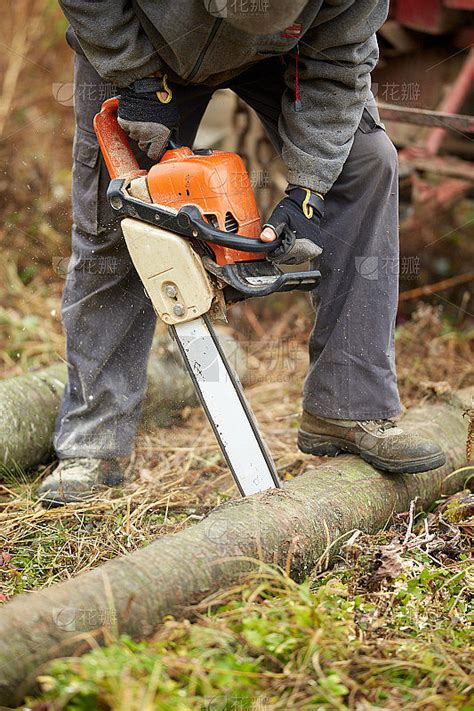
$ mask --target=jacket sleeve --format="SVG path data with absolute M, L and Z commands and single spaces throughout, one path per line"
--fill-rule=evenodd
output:
M 126 86 L 135 80 L 152 74 L 161 68 L 161 63 L 158 55 L 144 31 L 136 14 L 131 0 L 58 0 L 62 10 L 73 28 L 83 50 L 88 59 L 102 78 L 119 86 Z
M 301 110 L 295 112 L 295 62 L 291 62 L 285 74 L 286 89 L 283 95 L 279 129 L 283 144 L 282 156 L 288 168 L 288 179 L 290 183 L 303 186 L 324 194 L 329 190 L 339 175 L 348 156 L 371 86 L 370 74 L 378 61 L 378 47 L 375 33 L 385 21 L 388 10 L 388 0 L 335 0 L 325 3 L 313 26 L 299 41 L 299 79 Z

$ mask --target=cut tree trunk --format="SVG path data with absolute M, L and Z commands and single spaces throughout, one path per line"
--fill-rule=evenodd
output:
M 233 501 L 216 509 L 203 521 L 179 533 L 161 538 L 146 547 L 44 591 L 19 596 L 0 609 L 0 703 L 18 703 L 51 658 L 84 652 L 88 648 L 87 635 L 94 631 L 96 642 L 103 642 L 104 627 L 111 624 L 121 632 L 136 638 L 148 637 L 167 615 L 184 616 L 190 607 L 223 588 L 236 583 L 261 561 L 278 564 L 288 570 L 294 578 L 301 579 L 322 561 L 329 562 L 345 539 L 355 530 L 374 532 L 385 526 L 394 513 L 408 510 L 411 501 L 417 497 L 419 509 L 426 509 L 443 494 L 451 494 L 463 487 L 470 472 L 456 470 L 463 465 L 465 456 L 466 422 L 462 417 L 466 396 L 464 392 L 456 404 L 434 403 L 412 410 L 405 419 L 406 425 L 443 444 L 448 458 L 447 464 L 438 470 L 414 475 L 390 475 L 381 473 L 355 456 L 340 456 L 310 470 L 276 490 Z
M 25 375 L 0 381 L 0 480 L 11 472 L 23 471 L 50 460 L 53 452 L 52 440 L 56 418 L 67 377 L 67 365 L 60 363 Z M 169 426 L 184 407 L 198 405 L 192 381 L 182 365 L 178 349 L 165 332 L 155 338 L 148 366 L 148 382 L 142 417 L 142 426 Z M 246 367 L 244 353 L 235 340 L 225 329 L 218 329 L 220 341 L 231 362 L 238 372 L 241 380 L 245 381 Z

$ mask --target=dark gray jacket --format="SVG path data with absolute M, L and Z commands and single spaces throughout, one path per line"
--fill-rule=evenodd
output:
M 375 34 L 386 18 L 389 0 L 310 0 L 297 19 L 301 26 L 299 39 L 286 32 L 257 35 L 241 31 L 221 17 L 216 17 L 207 10 L 210 0 L 60 0 L 60 5 L 71 24 L 88 59 L 104 79 L 120 86 L 126 86 L 134 80 L 165 69 L 176 82 L 218 85 L 264 57 L 296 52 L 297 42 L 299 49 L 299 89 L 302 110 L 295 112 L 295 61 L 290 61 L 285 76 L 287 89 L 283 96 L 279 129 L 284 145 L 283 158 L 288 168 L 288 181 L 324 193 L 328 191 L 340 173 L 350 150 L 370 89 L 370 73 L 378 60 L 378 48 Z M 265 3 L 236 0 L 246 4 L 247 12 L 255 12 L 255 23 L 259 23 L 259 10 L 263 13 Z

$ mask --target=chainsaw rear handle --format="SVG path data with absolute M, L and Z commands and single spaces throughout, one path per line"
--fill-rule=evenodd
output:
M 187 238 L 195 239 L 235 250 L 266 254 L 281 246 L 283 242 L 283 237 L 278 237 L 272 242 L 266 243 L 254 238 L 247 237 L 213 228 L 209 223 L 204 220 L 199 209 L 193 205 L 185 205 L 177 211 L 154 203 L 147 203 L 129 195 L 125 189 L 126 179 L 119 178 L 111 180 L 107 193 L 107 198 L 114 211 L 120 215 L 132 217 L 163 228 Z
M 111 179 L 120 178 L 131 178 L 146 174 L 145 170 L 141 170 L 137 160 L 133 152 L 126 134 L 117 121 L 118 97 L 108 99 L 102 104 L 101 111 L 95 115 L 93 122 L 94 128 L 105 163 Z

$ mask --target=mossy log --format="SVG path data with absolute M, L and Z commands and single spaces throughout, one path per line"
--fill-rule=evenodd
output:
M 25 375 L 0 381 L 0 481 L 8 472 L 28 469 L 33 465 L 47 461 L 52 452 L 52 439 L 55 421 L 67 375 L 66 365 L 61 363 Z
M 0 480 L 9 472 L 28 469 L 38 464 L 47 462 L 52 456 L 52 440 L 56 417 L 67 377 L 67 366 L 63 362 L 49 367 L 31 372 L 25 375 L 0 381 Z M 198 405 L 192 381 L 184 369 L 178 349 L 165 332 L 155 338 L 148 366 L 148 383 L 142 418 L 142 426 L 169 426 L 184 407 Z M 219 329 L 220 340 L 233 365 L 237 368 L 241 380 L 245 381 L 246 367 L 244 353 L 235 340 L 225 329 Z
M 102 643 L 107 625 L 136 638 L 147 638 L 167 615 L 185 616 L 192 606 L 229 585 L 235 584 L 261 561 L 278 564 L 288 570 L 295 579 L 301 579 L 322 561 L 330 561 L 342 543 L 355 529 L 373 533 L 385 526 L 394 513 L 408 510 L 411 501 L 417 498 L 419 509 L 427 509 L 443 494 L 452 494 L 464 486 L 470 471 L 455 471 L 465 463 L 466 422 L 462 417 L 463 401 L 453 404 L 443 403 L 427 404 L 411 411 L 405 418 L 405 424 L 443 443 L 449 461 L 440 469 L 416 475 L 391 475 L 381 473 L 357 457 L 347 455 L 332 459 L 285 484 L 283 488 L 236 500 L 217 508 L 203 521 L 179 533 L 161 538 L 146 547 L 44 591 L 19 596 L 0 609 L 0 703 L 18 703 L 51 658 L 84 652 L 88 647 L 87 638 L 94 631 L 96 642 Z

